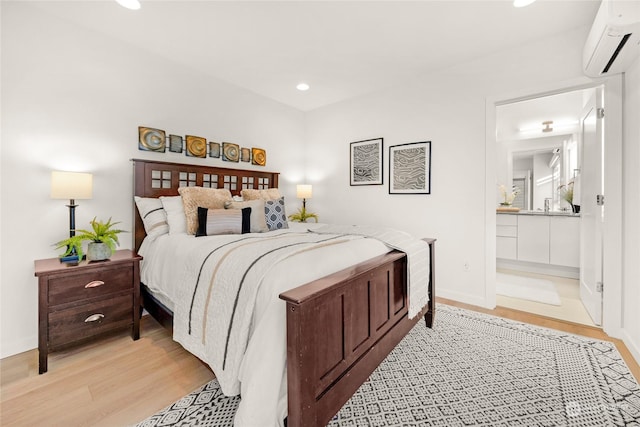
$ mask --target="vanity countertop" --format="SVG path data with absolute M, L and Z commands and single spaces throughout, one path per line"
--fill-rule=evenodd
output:
M 540 210 L 540 211 L 521 210 L 516 212 L 510 211 L 497 211 L 496 214 L 509 215 L 520 215 L 543 216 L 563 216 L 576 217 L 580 217 L 580 213 L 575 213 L 568 211 L 553 211 L 545 212 Z

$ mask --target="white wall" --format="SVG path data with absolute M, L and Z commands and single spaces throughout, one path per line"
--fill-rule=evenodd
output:
M 302 113 L 249 92 L 207 77 L 195 70 L 183 68 L 133 47 L 47 15 L 27 2 L 2 2 L 2 85 L 1 210 L 0 357 L 37 347 L 37 281 L 34 275 L 33 260 L 58 256 L 52 244 L 68 236 L 68 201 L 50 199 L 50 170 L 88 171 L 94 174 L 93 200 L 78 201 L 76 225 L 84 228 L 94 216 L 122 221 L 123 229 L 132 230 L 132 176 L 131 157 L 252 168 L 247 164 L 230 164 L 217 159 L 196 159 L 173 153 L 151 153 L 137 150 L 138 125 L 156 127 L 179 135 L 194 134 L 216 141 L 231 141 L 246 147 L 260 147 L 267 150 L 267 170 L 281 172 L 281 190 L 291 199 L 295 196 L 294 185 L 303 176 L 304 117 Z M 122 248 L 131 248 L 131 234 L 122 236 Z
M 485 293 L 485 258 L 487 254 L 485 236 L 485 107 L 487 98 L 581 76 L 581 54 L 588 27 L 428 75 L 398 87 L 311 112 L 307 116 L 308 150 L 308 174 L 315 184 L 312 209 L 318 213 L 323 221 L 386 225 L 403 229 L 417 236 L 437 237 L 437 295 L 483 306 L 492 306 L 492 301 Z M 432 141 L 432 195 L 388 195 L 388 146 L 426 140 Z M 349 187 L 349 142 L 383 136 L 385 148 L 384 167 L 385 180 L 383 186 Z
M 625 74 L 625 97 L 623 105 L 624 119 L 625 117 L 623 144 L 623 259 L 623 272 L 622 276 L 623 284 L 622 299 L 624 304 L 622 309 L 623 321 L 623 337 L 627 346 L 632 352 L 636 360 L 640 360 L 640 295 L 640 242 L 640 123 L 637 119 L 640 115 L 640 59 L 637 59 L 630 69 Z

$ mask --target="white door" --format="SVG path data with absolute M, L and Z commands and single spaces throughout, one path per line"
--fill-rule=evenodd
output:
M 581 207 L 580 236 L 581 253 L 580 272 L 580 297 L 595 325 L 602 325 L 602 314 L 603 242 L 603 222 L 604 207 L 598 203 L 598 197 L 603 194 L 603 180 L 605 175 L 603 168 L 603 135 L 604 119 L 602 114 L 602 88 L 598 88 L 585 107 L 581 121 L 581 137 L 582 145 L 581 154 L 579 202 Z

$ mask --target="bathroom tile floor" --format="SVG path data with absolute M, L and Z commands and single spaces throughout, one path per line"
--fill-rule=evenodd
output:
M 522 276 L 549 280 L 553 283 L 560 297 L 561 305 L 558 306 L 499 295 L 496 295 L 496 301 L 498 306 L 509 308 L 567 321 L 590 326 L 596 326 L 586 310 L 580 299 L 579 290 L 579 280 L 561 277 L 503 269 L 498 269 L 497 272 Z

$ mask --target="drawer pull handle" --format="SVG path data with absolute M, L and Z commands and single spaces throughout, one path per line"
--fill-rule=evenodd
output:
M 99 313 L 95 314 L 94 314 L 86 318 L 84 321 L 86 323 L 98 321 L 105 317 L 103 314 Z
M 97 281 L 92 281 L 85 285 L 85 288 L 93 288 L 101 286 L 105 284 L 105 282 L 104 281 L 96 280 Z

